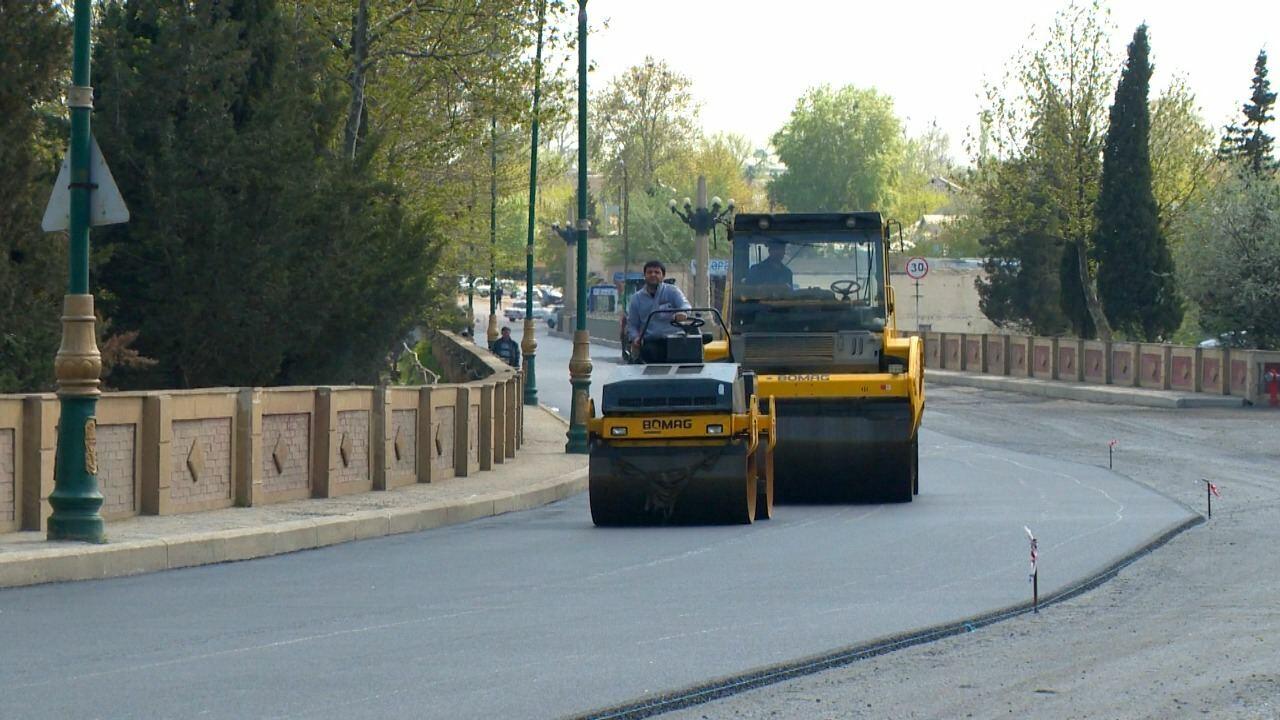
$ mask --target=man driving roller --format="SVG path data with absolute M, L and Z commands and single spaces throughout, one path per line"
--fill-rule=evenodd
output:
M 778 240 L 770 240 L 767 245 L 768 251 L 768 257 L 755 265 L 749 268 L 744 282 L 748 284 L 765 284 L 784 285 L 790 288 L 793 281 L 793 273 L 783 262 L 786 249 L 786 243 Z
M 692 308 L 684 295 L 675 285 L 665 283 L 665 265 L 659 260 L 650 260 L 643 265 L 645 285 L 633 295 L 629 302 L 627 313 L 628 336 L 633 357 L 637 355 L 645 338 L 660 337 L 676 332 L 672 322 L 686 320 L 686 314 L 681 312 L 656 314 L 650 317 L 650 313 L 656 310 L 686 310 Z M 644 331 L 644 339 L 640 334 L 647 318 L 648 324 Z

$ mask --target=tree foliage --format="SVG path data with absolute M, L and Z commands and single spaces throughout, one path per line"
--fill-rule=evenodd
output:
M 53 381 L 53 360 L 59 344 L 61 300 L 66 288 L 66 243 L 64 235 L 43 235 L 39 224 L 66 144 L 67 128 L 55 108 L 69 63 L 70 28 L 52 0 L 0 0 L 0 169 L 0 296 L 0 393 L 49 389 Z
M 1110 337 L 1110 329 L 1098 296 L 1095 272 L 1088 259 L 1095 224 L 1094 205 L 1098 194 L 1107 98 L 1114 62 L 1106 47 L 1106 14 L 1098 4 L 1080 5 L 1073 2 L 1057 15 L 1042 46 L 1025 51 L 1012 66 L 1011 75 L 999 84 L 988 86 L 984 112 L 984 150 L 991 153 L 981 160 L 977 187 L 987 220 L 988 278 L 978 283 L 983 308 L 995 324 L 1028 325 L 1038 332 L 1069 330 L 1082 337 Z M 1038 289 L 1026 305 L 1010 301 L 1017 288 Z M 1017 277 L 1023 273 L 1030 275 L 1030 283 Z M 1066 328 L 1057 325 L 1059 318 L 1066 318 Z M 1048 302 L 1057 308 L 1040 307 Z
M 1225 158 L 1237 160 L 1253 174 L 1274 173 L 1277 167 L 1277 160 L 1272 155 L 1274 139 L 1264 131 L 1264 126 L 1275 119 L 1273 112 L 1277 94 L 1271 91 L 1266 64 L 1268 55 L 1263 49 L 1257 56 L 1251 88 L 1250 102 L 1243 106 L 1244 121 L 1228 127 L 1221 143 L 1220 154 Z
M 1111 107 L 1103 156 L 1100 189 L 1096 205 L 1097 222 L 1090 255 L 1097 263 L 1098 290 L 1111 324 L 1131 336 L 1150 341 L 1165 339 L 1181 324 L 1182 304 L 1176 292 L 1172 258 L 1159 216 L 1154 192 L 1149 146 L 1151 120 L 1148 99 L 1152 69 L 1146 25 L 1136 29 Z
M 773 145 L 786 169 L 770 186 L 770 198 L 792 212 L 875 210 L 886 212 L 892 204 L 903 152 L 903 132 L 901 122 L 894 113 L 892 99 L 874 90 L 847 86 L 837 89 L 825 85 L 809 90 L 799 99 L 787 123 L 772 138 Z
M 122 330 L 137 330 L 139 350 L 160 362 L 154 369 L 120 377 L 125 385 L 188 387 L 194 386 L 375 381 L 387 355 L 426 306 L 437 243 L 427 231 L 429 214 L 408 215 L 397 187 L 379 178 L 373 162 L 376 134 L 353 162 L 337 145 L 344 107 L 341 89 L 323 70 L 327 55 L 305 18 L 283 15 L 274 0 L 180 4 L 149 0 L 105 4 L 95 60 L 98 93 L 96 133 L 115 159 L 112 169 L 133 214 L 131 223 L 99 232 L 106 259 L 97 281 L 105 304 Z
M 1274 175 L 1243 173 L 1228 177 L 1207 192 L 1206 196 L 1188 216 L 1189 232 L 1199 242 L 1187 242 L 1180 247 L 1178 268 L 1184 292 L 1199 306 L 1201 330 L 1214 335 L 1233 333 L 1259 348 L 1280 349 L 1280 284 L 1276 280 L 1280 275 L 1280 182 Z

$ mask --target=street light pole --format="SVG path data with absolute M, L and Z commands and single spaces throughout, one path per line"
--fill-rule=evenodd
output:
M 496 200 L 497 196 L 496 179 L 496 113 L 492 113 L 491 118 L 491 146 L 490 150 L 491 168 L 491 175 L 490 238 L 490 272 L 489 318 L 486 336 L 488 347 L 492 348 L 499 335 L 496 304 L 499 291 L 496 274 Z
M 629 299 L 627 293 L 629 278 L 629 261 L 630 257 L 629 250 L 629 184 L 628 169 L 624 158 L 622 162 L 623 176 L 623 221 L 622 225 L 623 239 L 623 285 L 622 300 L 624 308 Z
M 95 340 L 94 298 L 89 291 L 89 224 L 91 183 L 90 168 L 92 89 L 90 85 L 90 62 L 91 0 L 75 0 L 73 26 L 73 75 L 67 98 L 71 122 L 70 156 L 69 270 L 67 294 L 64 298 L 61 345 L 54 361 L 60 404 L 56 458 L 55 487 L 48 499 L 53 510 L 47 525 L 48 540 L 76 540 L 97 543 L 105 542 L 104 523 L 99 511 L 104 500 L 98 486 L 96 454 L 96 410 L 102 361 Z
M 527 405 L 537 405 L 535 362 L 537 344 L 535 336 L 535 324 L 533 314 L 533 288 L 536 191 L 538 161 L 539 111 L 541 64 L 545 15 L 545 0 L 540 0 L 539 5 L 537 45 L 535 59 L 535 78 L 533 98 L 533 106 L 528 219 L 527 226 L 526 269 L 526 309 L 521 347 L 524 355 L 524 369 L 525 377 L 523 402 Z
M 586 272 L 588 259 L 587 156 L 587 0 L 579 0 L 578 35 L 578 165 L 577 269 L 576 328 L 574 335 L 573 351 L 569 367 L 573 395 L 571 407 L 570 427 L 567 433 L 566 453 L 586 454 L 589 450 L 586 423 L 589 413 L 589 392 L 592 367 L 589 354 L 589 339 L 586 327 Z

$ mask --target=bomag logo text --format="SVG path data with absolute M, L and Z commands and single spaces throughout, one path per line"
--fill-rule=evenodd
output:
M 644 431 L 659 430 L 688 430 L 693 428 L 693 420 L 685 418 L 684 419 L 652 419 L 644 420 L 642 427 Z
M 786 382 L 825 382 L 830 380 L 830 375 L 826 374 L 791 374 L 789 375 L 783 375 L 779 376 L 781 381 Z

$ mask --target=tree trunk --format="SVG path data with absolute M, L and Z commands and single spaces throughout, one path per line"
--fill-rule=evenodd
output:
M 365 65 L 368 54 L 368 0 L 359 0 L 353 26 L 350 46 L 352 55 L 349 82 L 352 92 L 344 134 L 344 149 L 353 160 L 356 155 L 360 127 L 362 122 L 365 97 Z
M 1112 331 L 1104 312 L 1098 294 L 1096 279 L 1089 273 L 1087 254 L 1087 248 L 1085 242 L 1077 241 L 1077 264 L 1082 291 L 1085 299 L 1087 308 L 1094 323 L 1099 340 L 1110 343 L 1112 339 Z

